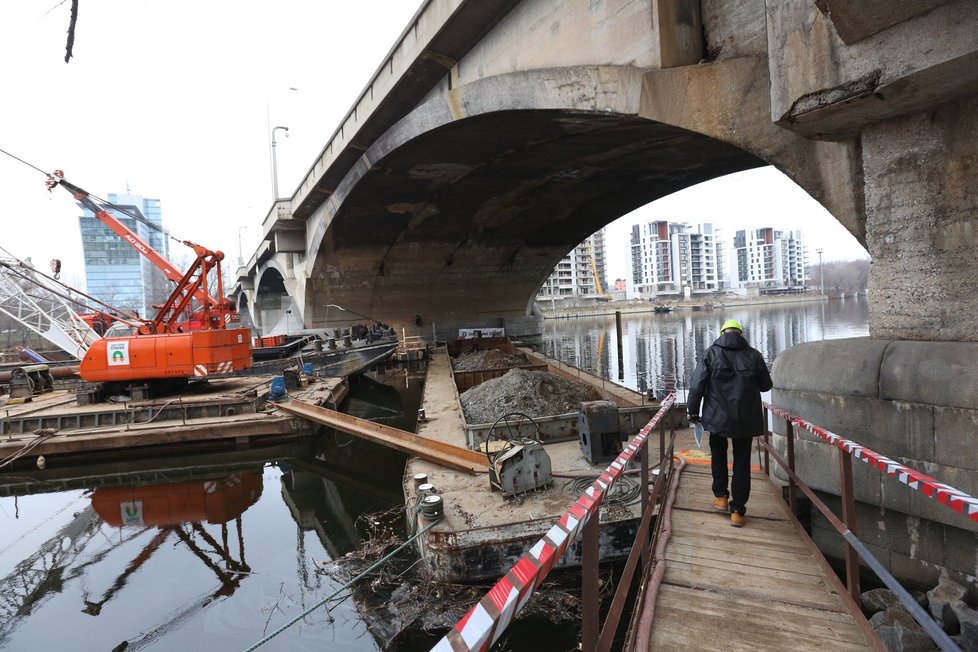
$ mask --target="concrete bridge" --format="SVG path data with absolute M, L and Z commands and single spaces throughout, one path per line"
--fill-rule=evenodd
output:
M 239 272 L 236 292 L 261 331 L 336 326 L 369 316 L 415 332 L 449 335 L 459 326 L 504 326 L 511 335 L 539 332 L 539 318 L 532 312 L 533 295 L 561 257 L 586 236 L 641 205 L 707 179 L 767 164 L 776 166 L 829 210 L 871 252 L 870 339 L 788 351 L 777 359 L 775 403 L 856 439 L 869 430 L 893 444 L 876 450 L 924 463 L 938 478 L 944 468 L 963 491 L 978 491 L 978 457 L 974 443 L 978 420 L 978 330 L 974 327 L 978 178 L 978 12 L 973 1 L 811 0 L 430 0 L 415 15 L 292 196 L 278 201 L 265 219 L 263 244 Z M 889 525 L 874 542 L 914 575 L 928 578 L 941 567 L 972 579 L 978 572 L 975 531 L 934 517 L 940 540 L 970 543 L 969 554 L 953 560 L 939 550 L 926 559 L 892 535 L 918 527 L 926 507 L 888 502 L 888 492 L 877 483 L 859 494 Z M 810 484 L 831 491 L 835 479 L 832 465 Z

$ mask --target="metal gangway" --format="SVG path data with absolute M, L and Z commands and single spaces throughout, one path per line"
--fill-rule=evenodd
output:
M 575 539 L 582 538 L 582 650 L 644 650 L 886 649 L 860 610 L 859 563 L 861 559 L 897 597 L 902 605 L 942 650 L 960 650 L 954 642 L 873 555 L 857 536 L 852 460 L 861 461 L 978 523 L 978 499 L 765 402 L 766 424 L 773 418 L 784 420 L 785 457 L 771 445 L 771 431 L 758 440 L 758 464 L 753 471 L 748 527 L 731 529 L 728 516 L 711 510 L 710 472 L 675 455 L 676 431 L 665 417 L 676 400 L 671 394 L 651 421 L 628 444 L 621 454 L 551 528 L 432 649 L 439 652 L 487 650 L 498 640 Z M 598 513 L 603 500 L 630 463 L 641 468 L 643 516 L 610 603 L 603 611 L 599 594 Z M 803 428 L 838 450 L 842 515 L 838 516 L 797 476 L 793 441 Z M 805 495 L 843 539 L 846 579 L 840 579 L 807 534 L 797 517 L 800 494 Z M 649 490 L 650 446 L 655 429 L 659 428 L 658 471 Z M 630 619 L 621 620 L 629 593 L 638 591 Z

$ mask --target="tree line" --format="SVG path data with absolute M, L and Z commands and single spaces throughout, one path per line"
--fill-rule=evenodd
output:
M 847 261 L 835 261 L 823 263 L 820 271 L 818 263 L 807 267 L 810 288 L 816 288 L 823 287 L 826 292 L 835 293 L 865 292 L 867 290 L 871 261 L 866 259 Z

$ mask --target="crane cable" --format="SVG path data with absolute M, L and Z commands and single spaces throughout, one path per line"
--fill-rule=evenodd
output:
M 112 203 L 93 194 L 87 193 L 93 200 L 103 205 L 103 207 L 115 210 L 147 227 L 152 229 L 173 240 L 182 244 L 186 244 L 189 242 L 175 236 L 165 228 L 150 221 L 141 215 L 135 214 L 118 205 Z M 36 166 L 4 149 L 0 148 L 0 152 L 21 163 L 43 174 L 49 179 L 55 178 L 52 174 Z

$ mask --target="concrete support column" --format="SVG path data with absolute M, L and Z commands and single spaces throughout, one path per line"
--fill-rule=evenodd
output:
M 887 121 L 865 128 L 862 139 L 867 221 L 866 240 L 873 262 L 870 278 L 870 334 L 875 338 L 944 341 L 978 341 L 978 330 L 975 326 L 975 280 L 978 275 L 978 258 L 975 254 L 978 237 L 978 99 L 972 98 L 943 105 L 936 109 Z

